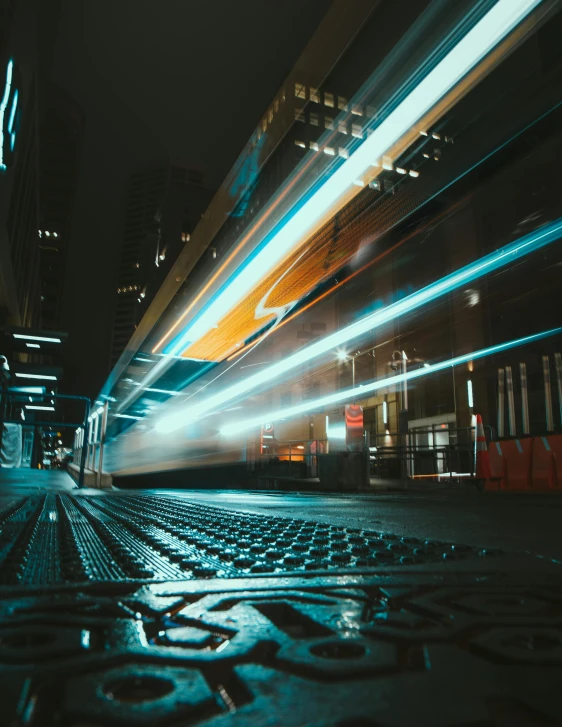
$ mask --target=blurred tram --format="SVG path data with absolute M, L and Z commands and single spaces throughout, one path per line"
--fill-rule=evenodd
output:
M 156 473 L 167 482 L 189 469 L 200 487 L 212 469 L 239 473 L 273 460 L 291 474 L 311 476 L 319 452 L 345 450 L 345 406 L 362 406 L 364 430 L 379 446 L 397 441 L 404 412 L 411 431 L 443 426 L 452 432 L 471 427 L 478 412 L 494 436 L 561 429 L 562 313 L 557 301 L 562 269 L 562 205 L 556 181 L 562 167 L 562 47 L 560 2 L 521 0 L 411 3 L 407 10 L 391 1 L 355 3 L 335 2 L 274 99 L 168 275 L 98 397 L 86 443 L 98 464 L 103 441 L 103 468 L 122 481 Z M 505 424 L 498 392 L 498 369 L 517 373 L 509 390 L 513 433 Z M 545 360 L 550 372 L 552 412 L 545 410 Z M 525 363 L 525 389 L 518 375 Z

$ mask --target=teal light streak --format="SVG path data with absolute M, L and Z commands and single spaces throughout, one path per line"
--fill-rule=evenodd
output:
M 391 386 L 395 386 L 404 382 L 417 379 L 476 360 L 562 333 L 562 326 L 539 333 L 524 337 L 466 354 L 418 369 L 408 373 L 380 379 L 372 383 L 356 387 L 288 408 L 266 413 L 261 416 L 239 421 L 221 428 L 220 433 L 225 436 L 231 436 L 243 431 L 260 426 L 265 421 L 274 421 L 291 418 L 318 408 L 340 402 L 348 401 Z
M 4 119 L 7 105 L 10 97 L 13 72 L 13 60 L 10 59 L 7 66 L 6 79 L 4 93 L 2 100 L 0 103 L 0 170 L 6 170 L 6 166 L 4 162 Z
M 343 328 L 254 375 L 250 376 L 203 401 L 163 417 L 156 425 L 156 429 L 161 432 L 169 432 L 200 418 L 231 400 L 279 377 L 321 355 L 330 351 L 335 351 L 344 344 L 401 316 L 414 311 L 422 306 L 439 299 L 462 286 L 484 276 L 550 244 L 562 237 L 562 217 L 554 222 L 521 238 L 396 302 L 359 320 L 355 323 Z

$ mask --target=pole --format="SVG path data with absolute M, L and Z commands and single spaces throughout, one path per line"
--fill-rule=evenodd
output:
M 527 375 L 525 363 L 521 362 L 520 365 L 521 397 L 522 405 L 522 430 L 524 435 L 529 435 L 530 431 L 528 397 Z
M 558 353 L 554 354 L 555 359 L 555 363 L 557 379 L 557 384 L 559 404 L 560 423 L 562 427 L 562 354 Z
M 506 366 L 505 369 L 506 385 L 507 397 L 508 413 L 509 433 L 512 437 L 516 436 L 515 410 L 512 371 L 511 366 Z
M 404 376 L 403 387 L 403 409 L 408 413 L 408 385 L 406 376 L 407 374 L 407 362 L 408 360 L 404 350 L 402 350 L 402 372 Z M 412 473 L 412 464 L 409 457 L 409 434 L 407 430 L 404 437 L 406 464 L 406 476 L 409 477 Z M 409 415 L 405 414 L 408 418 L 409 421 Z
M 102 488 L 103 460 L 103 453 L 105 441 L 107 427 L 108 411 L 108 402 L 106 401 L 103 407 L 103 411 L 101 417 L 101 421 L 100 444 L 98 470 L 97 476 L 97 480 L 98 488 Z
M 89 399 L 85 399 L 85 410 L 84 423 L 82 447 L 79 474 L 79 487 L 84 487 L 84 474 L 85 470 L 89 425 L 90 403 Z
M 547 432 L 552 432 L 554 429 L 552 403 L 550 369 L 549 356 L 542 356 L 543 368 L 543 375 L 545 395 L 546 426 Z
M 498 368 L 498 398 L 497 423 L 498 437 L 504 437 L 504 402 L 505 390 L 504 377 L 505 373 L 503 368 Z

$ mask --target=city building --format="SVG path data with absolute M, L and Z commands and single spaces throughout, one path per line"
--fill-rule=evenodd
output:
M 212 196 L 211 192 L 203 186 L 203 175 L 199 171 L 171 165 L 135 171 L 131 176 L 124 197 L 124 208 L 120 258 L 117 283 L 110 365 L 115 365 L 149 305 L 183 248 L 190 243 L 191 234 L 201 218 Z
M 39 207 L 39 222 L 38 231 L 40 296 L 39 313 L 40 328 L 45 329 L 61 329 L 61 298 L 65 279 L 66 261 L 71 232 L 71 224 L 78 179 L 80 158 L 84 139 L 85 121 L 84 113 L 74 100 L 65 91 L 50 82 L 45 99 L 45 111 L 40 124 Z
M 463 9 L 455 4 L 438 14 L 426 4 L 336 2 L 332 5 L 310 43 L 278 91 L 135 330 L 99 397 L 110 402 L 108 467 L 123 473 L 246 462 L 263 446 L 264 424 L 272 425 L 278 458 L 304 457 L 316 441 L 334 452 L 346 450 L 349 407 L 362 407 L 361 429 L 374 448 L 395 455 L 405 436 L 414 449 L 407 476 L 433 476 L 451 468 L 467 473 L 473 462 L 475 416 L 482 415 L 490 439 L 545 433 L 561 427 L 562 369 L 559 338 L 560 318 L 555 306 L 545 305 L 546 290 L 555 300 L 561 244 L 552 231 L 548 248 L 506 268 L 505 262 L 533 249 L 562 215 L 552 180 L 558 167 L 560 109 L 553 91 L 562 63 L 556 40 L 562 14 L 546 9 L 548 23 L 539 12 L 500 43 L 491 55 L 476 56 L 459 80 L 442 87 L 436 97 L 419 68 L 432 68 L 448 49 L 446 38 L 464 42 Z

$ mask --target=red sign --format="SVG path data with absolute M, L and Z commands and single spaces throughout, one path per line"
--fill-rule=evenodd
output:
M 363 408 L 358 405 L 345 405 L 346 448 L 349 451 L 362 451 L 363 447 L 364 434 L 363 421 Z

